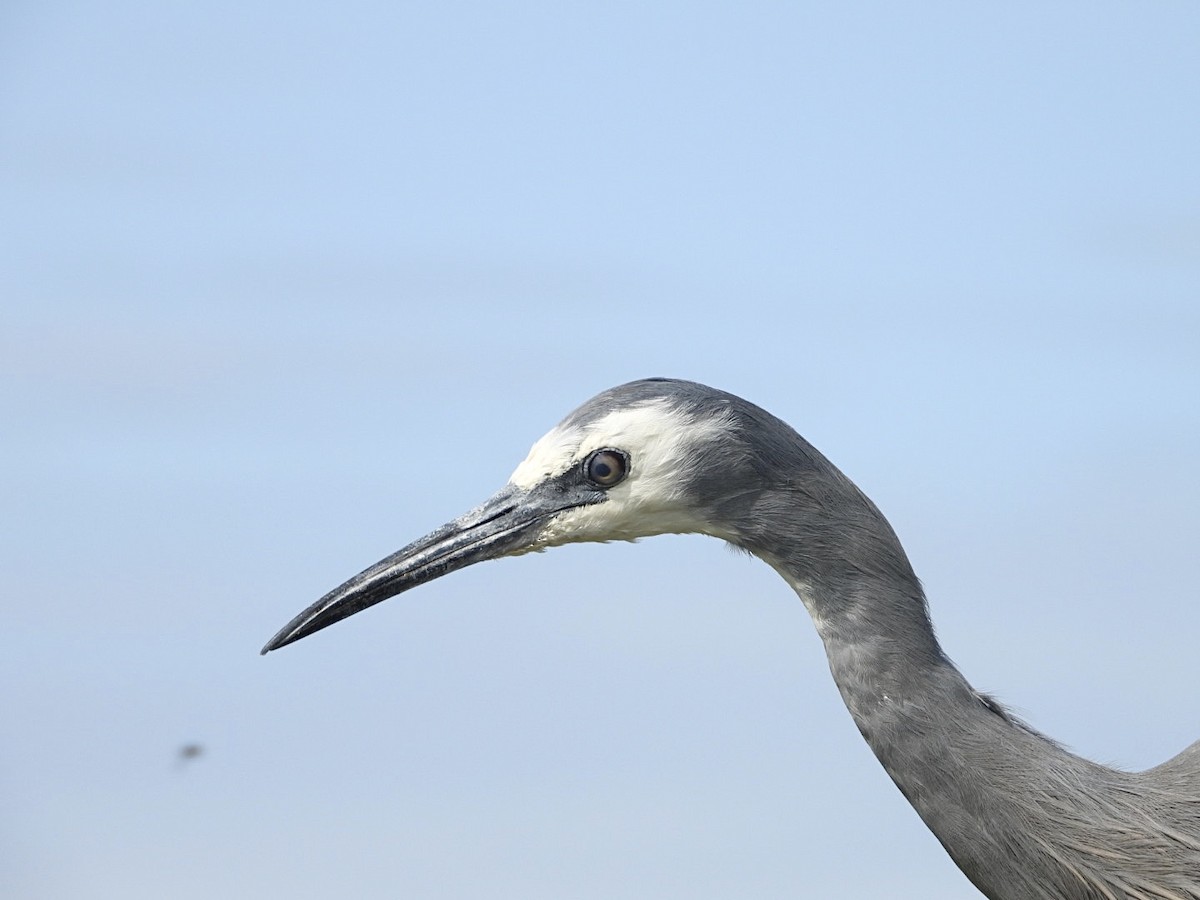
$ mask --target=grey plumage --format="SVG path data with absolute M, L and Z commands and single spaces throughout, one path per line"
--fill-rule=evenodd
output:
M 671 530 L 704 532 L 724 539 L 770 563 L 800 595 L 822 636 L 833 677 L 854 720 L 885 769 L 966 876 L 987 896 L 1001 900 L 1200 900 L 1200 741 L 1156 768 L 1136 774 L 1105 767 L 1070 753 L 973 689 L 942 651 L 931 626 L 924 594 L 898 539 L 880 511 L 851 481 L 784 422 L 739 397 L 689 382 L 651 378 L 608 390 L 579 407 L 535 446 L 508 486 L 484 505 L 387 558 L 322 598 L 277 634 L 263 652 L 285 645 L 392 595 L 473 562 L 574 541 L 636 537 Z

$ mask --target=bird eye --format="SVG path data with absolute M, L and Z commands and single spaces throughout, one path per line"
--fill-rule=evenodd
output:
M 628 456 L 624 452 L 611 449 L 602 449 L 594 452 L 585 460 L 583 468 L 585 477 L 594 484 L 603 488 L 608 488 L 617 484 L 625 478 L 628 470 Z

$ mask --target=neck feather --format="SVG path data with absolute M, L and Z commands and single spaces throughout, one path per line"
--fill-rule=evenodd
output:
M 857 726 L 889 775 L 964 873 L 986 896 L 1008 900 L 1114 897 L 1200 898 L 1200 878 L 1172 875 L 1172 866 L 1200 866 L 1200 840 L 1180 842 L 1178 834 L 1196 831 L 1196 808 L 1148 804 L 1140 776 L 1107 768 L 1073 755 L 1019 721 L 988 697 L 976 692 L 941 650 L 930 622 L 923 592 L 892 529 L 875 507 L 852 486 L 840 516 L 835 505 L 821 506 L 814 530 L 812 508 L 800 508 L 793 523 L 776 520 L 771 534 L 804 535 L 806 539 L 784 546 L 759 532 L 755 545 L 743 544 L 776 568 L 804 601 L 823 640 L 835 682 Z M 1154 854 L 1131 849 L 1154 846 Z

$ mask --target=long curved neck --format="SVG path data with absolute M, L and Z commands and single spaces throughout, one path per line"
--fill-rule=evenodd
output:
M 805 603 L 823 640 L 834 679 L 857 726 L 890 776 L 969 879 L 992 900 L 1200 900 L 1200 742 L 1159 767 L 1138 774 L 1107 768 L 1073 755 L 1011 716 L 996 703 L 975 691 L 944 654 L 934 635 L 922 589 L 892 528 L 872 502 L 845 476 L 791 428 L 756 406 L 727 398 L 736 407 L 739 430 L 752 436 L 716 465 L 704 466 L 688 485 L 707 517 L 707 531 L 766 560 L 789 582 Z
M 1064 897 L 1025 881 L 1039 866 L 1012 856 L 1020 836 L 1003 834 L 1020 816 L 1006 806 L 1005 778 L 1023 778 L 1029 762 L 1018 747 L 1044 740 L 1008 718 L 1002 709 L 975 691 L 939 648 L 920 586 L 907 564 L 888 580 L 862 566 L 817 574 L 789 562 L 789 557 L 763 554 L 796 591 L 808 609 L 825 646 L 832 676 L 856 725 L 891 778 L 965 874 L 990 898 Z
M 810 484 L 803 484 L 791 503 L 780 500 L 780 491 L 759 499 L 754 532 L 740 535 L 739 543 L 774 566 L 804 601 L 824 642 L 833 677 L 856 724 L 892 779 L 971 881 L 992 899 L 1121 897 L 1122 864 L 1078 852 L 1076 846 L 1103 848 L 1129 839 L 1128 821 L 1113 820 L 1112 811 L 1129 792 L 1131 775 L 1107 769 L 1070 754 L 1010 716 L 999 705 L 975 691 L 940 649 L 930 622 L 922 589 L 896 536 L 882 514 L 846 479 L 829 498 L 815 496 Z

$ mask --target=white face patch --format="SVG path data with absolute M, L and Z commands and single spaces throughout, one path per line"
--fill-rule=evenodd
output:
M 662 533 L 714 533 L 710 525 L 689 509 L 683 496 L 681 468 L 690 454 L 690 448 L 714 439 L 731 427 L 731 417 L 724 416 L 698 420 L 665 401 L 652 401 L 614 411 L 584 426 L 556 427 L 538 441 L 510 478 L 510 483 L 525 489 L 577 466 L 596 449 L 611 448 L 625 451 L 630 457 L 629 476 L 607 492 L 607 501 L 565 511 L 551 520 L 530 550 L 576 541 L 629 540 Z

